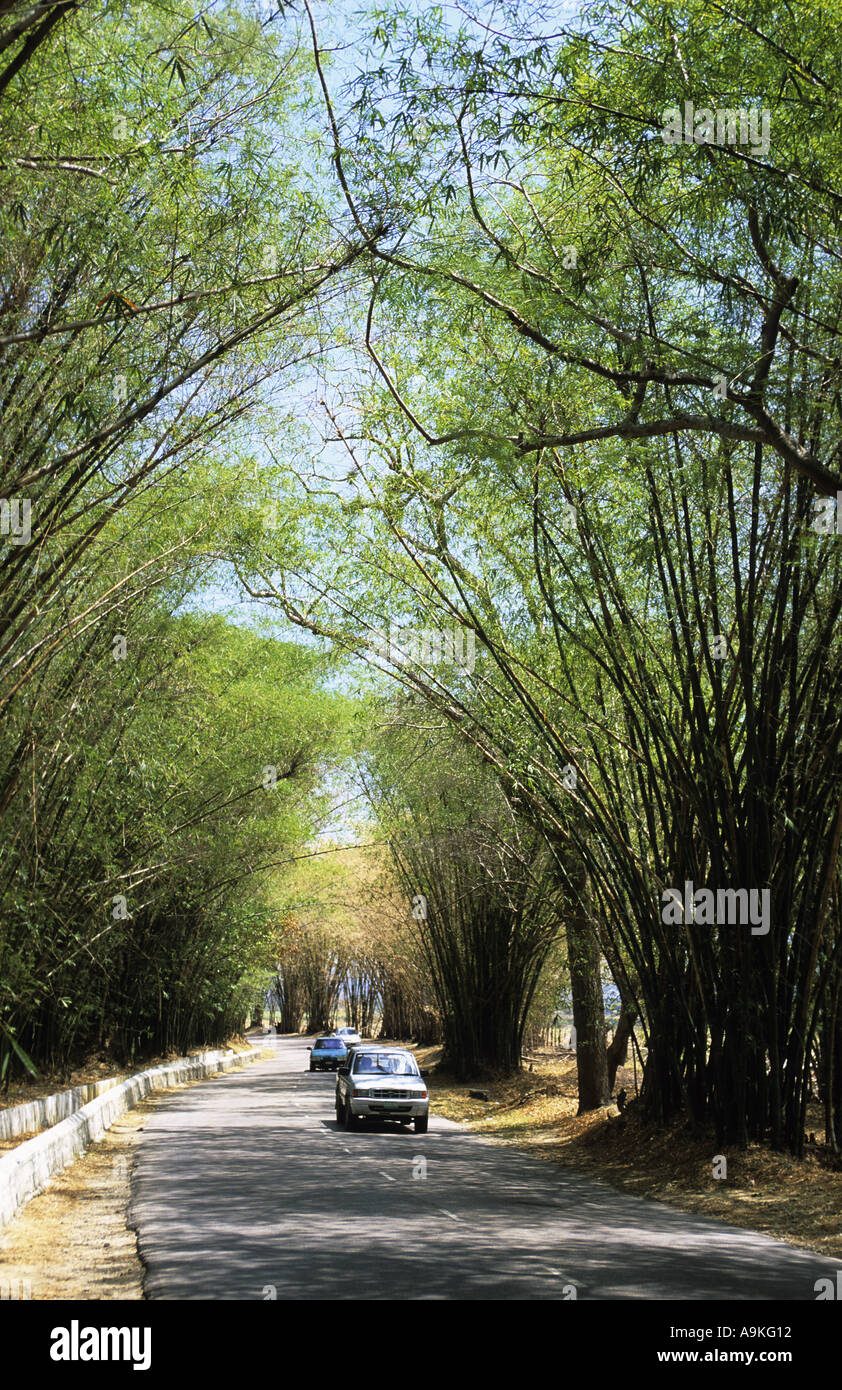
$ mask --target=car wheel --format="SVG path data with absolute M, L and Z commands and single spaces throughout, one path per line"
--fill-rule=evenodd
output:
M 337 1124 L 341 1125 L 343 1122 L 343 1110 L 341 1104 L 338 1099 L 335 1102 L 335 1112 Z
M 416 1134 L 426 1133 L 428 1129 L 428 1115 L 415 1117 L 414 1124 L 414 1130 Z
M 350 1100 L 347 1100 L 344 1113 L 344 1128 L 348 1131 L 354 1131 L 357 1127 L 357 1121 L 352 1111 Z
M 315 1065 L 311 1062 L 309 1068 L 310 1072 L 314 1072 L 316 1069 Z

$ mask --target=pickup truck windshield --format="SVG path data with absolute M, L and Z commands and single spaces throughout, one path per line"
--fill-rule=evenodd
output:
M 354 1067 L 354 1075 L 366 1074 L 381 1075 L 418 1075 L 418 1069 L 414 1059 L 405 1054 L 369 1054 L 357 1057 Z

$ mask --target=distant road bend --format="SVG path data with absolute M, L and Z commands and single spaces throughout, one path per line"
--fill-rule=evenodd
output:
M 305 1039 L 268 1039 L 275 1057 L 170 1098 L 157 1107 L 146 1124 L 134 1180 L 131 1218 L 146 1267 L 145 1292 L 150 1299 L 285 1300 L 662 1300 L 666 1299 L 814 1300 L 816 1279 L 834 1274 L 838 1263 L 763 1236 L 636 1197 L 482 1139 L 431 1111 L 430 1131 L 421 1137 L 392 1125 L 347 1134 L 334 1120 L 334 1075 L 309 1072 Z

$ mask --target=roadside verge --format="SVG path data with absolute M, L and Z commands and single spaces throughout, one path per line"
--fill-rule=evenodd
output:
M 48 1183 L 92 1143 L 101 1139 L 116 1120 L 154 1091 L 213 1076 L 241 1063 L 258 1060 L 263 1049 L 253 1048 L 246 1052 L 216 1050 L 185 1058 L 140 1072 L 113 1086 L 52 1127 L 21 1144 L 0 1158 L 0 1231 L 9 1224 L 28 1201 L 43 1190 Z

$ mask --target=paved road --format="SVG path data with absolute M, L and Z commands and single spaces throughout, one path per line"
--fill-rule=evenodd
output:
M 147 1121 L 134 1180 L 132 1217 L 146 1269 L 145 1292 L 152 1299 L 422 1300 L 813 1299 L 816 1278 L 834 1273 L 838 1263 L 796 1250 L 780 1242 L 615 1191 L 606 1185 L 482 1140 L 457 1125 L 434 1116 L 424 1137 L 389 1126 L 347 1134 L 334 1122 L 334 1076 L 306 1071 L 308 1056 L 303 1040 L 271 1040 L 277 1056 L 183 1092 L 160 1105 Z

